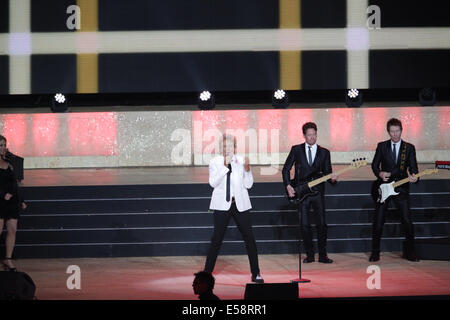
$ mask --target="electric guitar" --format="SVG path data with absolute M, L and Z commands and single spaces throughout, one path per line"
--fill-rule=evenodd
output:
M 409 177 L 408 177 L 398 181 L 393 181 L 389 183 L 384 183 L 379 186 L 378 191 L 378 197 L 377 201 L 380 203 L 384 203 L 390 196 L 400 194 L 397 192 L 395 192 L 395 188 L 399 186 L 409 182 Z M 418 178 L 425 175 L 437 173 L 439 169 L 427 169 L 415 175 Z
M 310 196 L 316 195 L 319 191 L 314 187 L 328 180 L 332 177 L 332 173 L 318 178 L 314 179 L 314 177 L 305 180 L 312 180 L 307 182 L 297 185 L 295 181 L 291 179 L 290 185 L 294 188 L 295 192 L 294 197 L 290 197 L 285 187 L 285 189 L 288 200 L 292 203 L 300 203 Z M 367 165 L 365 158 L 361 158 L 359 159 L 354 159 L 350 165 L 336 172 L 335 171 L 336 175 L 340 175 L 350 170 L 354 170 Z

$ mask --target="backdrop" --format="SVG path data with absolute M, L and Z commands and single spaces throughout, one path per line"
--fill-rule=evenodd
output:
M 0 94 L 53 93 L 59 91 L 67 93 L 128 92 L 163 92 L 213 90 L 270 90 L 280 88 L 291 90 L 306 89 L 435 87 L 450 85 L 450 21 L 445 1 L 314 0 L 113 0 L 0 0 Z

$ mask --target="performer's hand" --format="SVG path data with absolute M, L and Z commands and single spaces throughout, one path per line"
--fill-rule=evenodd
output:
M 22 208 L 24 211 L 27 207 L 26 203 L 24 201 L 22 204 Z
M 295 189 L 290 185 L 289 185 L 286 187 L 289 197 L 294 197 L 295 195 Z
M 413 174 L 409 176 L 409 178 L 410 182 L 414 183 L 417 182 L 418 178 L 414 175 L 416 174 Z
M 379 173 L 379 177 L 385 182 L 388 181 L 391 174 L 392 173 L 382 171 Z
M 4 199 L 7 201 L 11 199 L 12 198 L 12 194 L 8 193 L 6 193 Z
M 247 158 L 246 156 L 244 164 L 245 170 L 245 171 L 249 172 L 250 170 L 250 164 L 248 156 Z
M 331 178 L 332 183 L 333 182 L 337 181 L 338 177 L 338 175 L 334 173 L 332 173 Z

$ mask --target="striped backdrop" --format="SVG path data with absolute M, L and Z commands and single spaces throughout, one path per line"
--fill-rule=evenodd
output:
M 52 93 L 58 91 L 69 93 L 135 92 L 171 92 L 209 90 L 221 91 L 244 90 L 270 90 L 280 88 L 289 90 L 316 89 L 437 87 L 450 86 L 450 21 L 446 8 L 447 1 L 362 0 L 109 0 L 0 0 L 0 94 Z M 72 5 L 78 5 L 81 11 L 81 30 L 68 30 L 66 22 L 70 15 L 66 9 Z M 377 5 L 381 10 L 381 29 L 368 29 L 366 22 L 368 18 L 367 7 Z

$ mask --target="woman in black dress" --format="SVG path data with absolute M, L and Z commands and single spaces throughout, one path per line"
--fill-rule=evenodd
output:
M 6 138 L 0 135 L 0 234 L 1 236 L 6 220 L 6 226 L 7 232 L 5 244 L 6 246 L 6 255 L 3 264 L 6 270 L 13 271 L 17 271 L 12 261 L 12 255 L 15 243 L 17 227 L 20 209 L 26 209 L 26 205 L 20 195 L 16 177 L 11 164 L 5 160 L 6 150 L 7 152 L 6 143 Z

